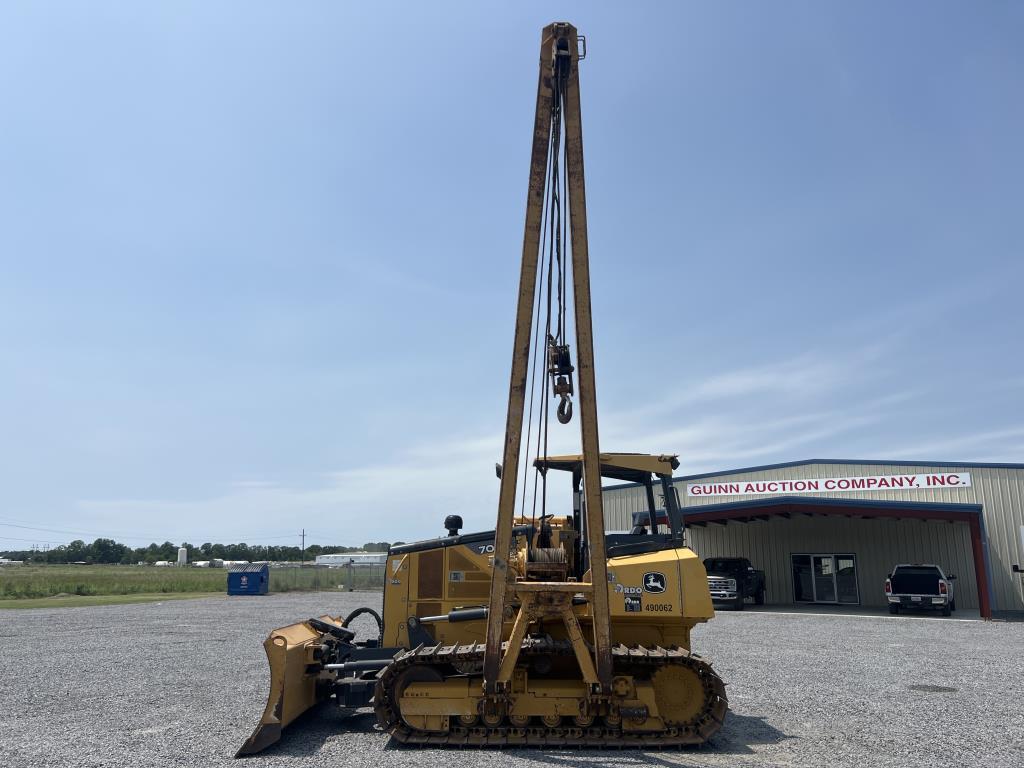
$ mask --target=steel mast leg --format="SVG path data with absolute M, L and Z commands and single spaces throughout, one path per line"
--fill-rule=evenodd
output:
M 570 25 L 564 25 L 568 28 L 564 33 L 569 42 L 570 68 L 564 91 L 565 144 L 571 235 L 575 326 L 578 349 L 578 392 L 583 463 L 583 477 L 589 556 L 593 587 L 592 608 L 597 675 L 603 689 L 607 691 L 611 682 L 612 668 L 604 522 L 601 486 L 589 262 L 581 116 L 578 70 L 579 53 L 577 30 Z
M 486 695 L 494 695 L 501 658 L 501 641 L 504 613 L 508 597 L 508 585 L 512 577 L 508 565 L 512 542 L 512 534 L 531 337 L 533 308 L 535 299 L 551 118 L 551 70 L 553 25 L 545 28 L 542 34 L 541 56 L 530 171 L 517 309 L 498 512 L 496 525 L 493 570 L 491 581 L 484 667 L 484 686 Z

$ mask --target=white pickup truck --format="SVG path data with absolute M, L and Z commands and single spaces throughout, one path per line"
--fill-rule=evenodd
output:
M 885 581 L 885 591 L 890 613 L 898 614 L 901 609 L 936 609 L 941 611 L 943 616 L 949 616 L 956 607 L 953 584 L 956 575 L 947 576 L 939 566 L 932 564 L 900 564 L 895 566 Z

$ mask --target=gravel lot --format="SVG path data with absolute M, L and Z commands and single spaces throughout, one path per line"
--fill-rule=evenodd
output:
M 281 744 L 263 755 L 233 764 L 231 757 L 263 712 L 267 674 L 261 642 L 271 628 L 324 612 L 344 613 L 362 603 L 379 607 L 379 594 L 322 594 L 216 598 L 151 604 L 0 612 L 0 766 L 57 766 L 232 765 L 244 768 L 271 766 L 408 766 L 445 768 L 503 766 L 788 766 L 1024 766 L 1024 624 L 916 618 L 792 615 L 759 612 L 723 613 L 696 633 L 695 650 L 712 658 L 729 687 L 731 712 L 722 731 L 707 747 L 684 751 L 642 752 L 417 750 L 397 747 L 375 728 L 371 712 L 346 715 L 326 706 L 292 727 Z M 914 690 L 914 686 L 940 686 L 954 691 Z

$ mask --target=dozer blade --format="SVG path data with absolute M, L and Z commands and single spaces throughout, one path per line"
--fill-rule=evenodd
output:
M 270 667 L 270 689 L 266 706 L 259 723 L 252 734 L 238 751 L 236 757 L 256 754 L 278 741 L 284 728 L 309 709 L 329 696 L 329 687 L 318 684 L 319 666 L 313 654 L 323 635 L 304 621 L 274 630 L 263 644 Z M 323 616 L 323 620 L 335 624 L 333 617 Z

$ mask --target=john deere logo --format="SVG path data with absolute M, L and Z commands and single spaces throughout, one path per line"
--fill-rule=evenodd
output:
M 663 593 L 666 588 L 666 579 L 663 573 L 657 572 L 649 572 L 644 574 L 643 581 L 643 590 L 650 593 Z

